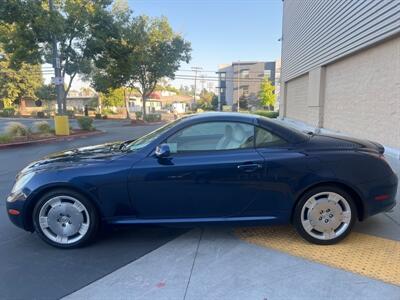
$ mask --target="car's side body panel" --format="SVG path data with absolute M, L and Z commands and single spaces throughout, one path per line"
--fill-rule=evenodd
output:
M 96 151 L 73 151 L 31 164 L 36 173 L 20 193 L 12 196 L 6 207 L 21 210 L 21 216 L 9 216 L 15 224 L 28 230 L 32 229 L 29 225 L 33 206 L 40 196 L 49 189 L 63 187 L 73 189 L 88 197 L 98 209 L 102 218 L 107 222 L 121 224 L 203 222 L 242 222 L 286 223 L 290 221 L 295 203 L 303 193 L 316 185 L 337 183 L 353 191 L 360 203 L 363 218 L 389 209 L 394 205 L 397 186 L 397 177 L 382 157 L 382 149 L 374 143 L 335 137 L 308 136 L 281 126 L 277 123 L 249 115 L 235 114 L 207 114 L 187 118 L 170 129 L 139 151 L 123 153 L 119 151 L 103 151 L 101 147 L 95 147 Z M 199 123 L 217 121 L 241 122 L 264 128 L 287 141 L 285 146 L 266 148 L 239 149 L 226 151 L 208 151 L 196 153 L 179 154 L 163 159 L 155 157 L 153 150 L 170 136 L 183 128 Z M 243 165 L 257 165 L 249 168 L 239 169 Z

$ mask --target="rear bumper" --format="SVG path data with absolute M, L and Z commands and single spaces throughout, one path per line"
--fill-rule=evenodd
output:
M 398 186 L 398 177 L 394 174 L 387 178 L 380 180 L 361 184 L 357 187 L 363 192 L 364 214 L 364 219 L 368 217 L 379 213 L 388 211 L 392 209 L 396 206 L 396 197 Z

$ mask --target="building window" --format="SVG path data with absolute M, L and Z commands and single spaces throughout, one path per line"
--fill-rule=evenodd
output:
M 264 77 L 267 77 L 269 80 L 271 77 L 271 70 L 264 70 Z
M 247 98 L 248 96 L 249 98 L 249 87 L 247 84 L 246 86 L 242 86 L 242 96 Z
M 243 69 L 241 70 L 240 71 L 240 77 L 243 78 L 249 78 L 249 70 L 247 69 Z
M 220 79 L 221 81 L 225 81 L 226 79 L 226 73 L 225 72 L 221 72 L 220 75 Z

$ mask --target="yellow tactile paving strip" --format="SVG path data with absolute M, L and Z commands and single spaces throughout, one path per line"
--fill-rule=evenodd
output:
M 236 229 L 235 232 L 239 237 L 245 241 L 284 252 L 289 254 L 334 267 L 400 286 L 400 241 L 396 241 L 369 235 L 360 233 L 352 232 L 346 239 L 335 245 L 326 246 L 314 245 L 303 240 L 295 231 L 292 227 L 280 226 L 270 226 L 268 227 L 253 227 Z

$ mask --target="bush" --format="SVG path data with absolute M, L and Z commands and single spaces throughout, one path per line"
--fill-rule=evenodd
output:
M 135 111 L 136 119 L 141 119 L 143 114 L 141 111 L 137 111 L 136 113 Z
M 14 137 L 28 136 L 30 132 L 28 128 L 26 126 L 19 122 L 8 122 L 7 127 L 6 125 L 5 131 L 9 136 Z
M 261 111 L 255 111 L 254 114 L 255 114 L 266 117 L 271 118 L 277 118 L 279 116 L 279 112 L 271 111 L 263 111 L 259 110 Z
M 79 127 L 83 130 L 94 130 L 94 129 L 93 125 L 92 127 L 93 121 L 94 120 L 89 117 L 81 117 L 77 118 L 77 119 Z
M 75 117 L 75 113 L 74 110 L 67 110 L 66 112 L 68 117 L 70 118 L 74 118 Z
M 0 134 L 0 144 L 4 143 L 2 144 L 8 143 L 12 141 L 12 139 L 9 135 L 5 134 Z
M 1 111 L 0 112 L 0 116 L 3 117 L 11 117 L 15 116 L 15 109 L 13 108 L 5 108 Z
M 147 116 L 146 114 L 145 121 L 148 122 L 157 122 L 161 121 L 161 114 L 148 114 Z
M 108 115 L 103 115 L 102 119 L 103 118 L 104 119 L 108 119 Z
M 39 121 L 34 123 L 34 126 L 38 132 L 43 134 L 47 134 L 51 132 L 51 128 L 50 124 L 46 121 Z
M 37 113 L 37 118 L 46 118 L 46 116 L 45 112 L 41 111 L 40 111 L 38 112 Z

